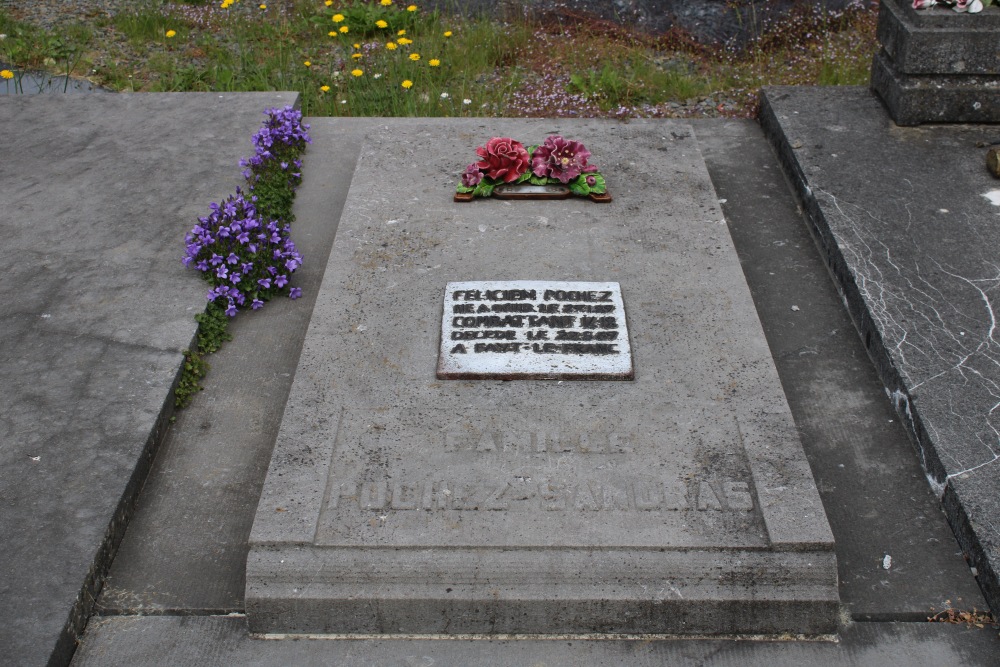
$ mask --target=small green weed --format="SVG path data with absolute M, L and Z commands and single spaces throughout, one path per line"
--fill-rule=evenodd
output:
M 232 341 L 232 335 L 228 330 L 228 324 L 229 318 L 222 307 L 210 301 L 205 311 L 196 315 L 194 319 L 199 325 L 197 334 L 198 350 L 201 354 L 210 354 L 219 350 L 224 342 Z
M 174 393 L 176 408 L 183 408 L 190 404 L 195 394 L 203 389 L 201 382 L 210 368 L 209 364 L 203 360 L 203 356 L 197 351 L 183 350 L 185 357 L 180 377 Z
M 198 326 L 195 349 L 184 351 L 185 359 L 174 395 L 176 408 L 183 408 L 190 404 L 195 394 L 203 389 L 202 382 L 210 369 L 210 365 L 205 361 L 204 357 L 219 350 L 224 342 L 232 340 L 232 335 L 228 331 L 228 319 L 223 308 L 211 301 L 204 312 L 194 316 Z

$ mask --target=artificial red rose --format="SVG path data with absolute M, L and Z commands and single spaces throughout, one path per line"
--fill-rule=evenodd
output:
M 479 147 L 475 150 L 481 159 L 476 165 L 490 178 L 507 183 L 513 182 L 529 169 L 530 157 L 523 145 L 519 142 L 510 138 L 500 137 L 494 137 L 488 141 L 485 147 Z

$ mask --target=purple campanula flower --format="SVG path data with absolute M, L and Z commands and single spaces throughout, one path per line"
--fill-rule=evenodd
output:
M 230 317 L 235 317 L 237 310 L 233 300 L 229 299 L 228 306 L 225 311 L 225 314 Z
M 252 302 L 251 306 L 253 310 L 256 310 L 260 308 L 264 305 L 264 302 L 258 299 L 259 298 L 254 298 Z
M 289 292 L 289 298 L 293 300 L 300 298 L 302 295 L 302 290 L 298 287 L 292 287 Z
M 235 272 L 230 275 L 230 280 L 234 285 L 239 283 L 242 277 L 241 273 Z
M 233 253 L 230 253 L 226 260 L 228 264 L 233 265 L 237 264 L 239 262 L 239 258 Z
M 209 265 L 207 261 L 203 259 L 198 262 L 196 266 L 197 269 L 203 272 L 207 271 L 210 269 Z
M 224 279 L 228 278 L 228 268 L 224 265 L 220 265 L 217 269 L 215 274 L 217 278 Z
M 223 258 L 217 254 L 213 253 L 210 259 L 211 266 L 217 266 L 223 262 Z
M 260 278 L 257 282 L 262 288 L 266 289 L 270 289 L 271 285 L 271 278 Z
M 288 282 L 287 276 L 283 274 L 278 276 L 275 280 L 275 285 L 279 288 L 283 288 Z

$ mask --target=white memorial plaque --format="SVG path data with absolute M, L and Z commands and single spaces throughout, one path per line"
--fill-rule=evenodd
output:
M 445 288 L 440 352 L 437 373 L 438 379 L 542 379 L 631 380 L 634 375 L 625 311 L 619 282 L 512 281 L 449 282 Z

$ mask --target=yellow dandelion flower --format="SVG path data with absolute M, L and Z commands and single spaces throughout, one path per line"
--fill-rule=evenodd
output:
M 402 29 L 397 32 L 398 37 L 399 36 L 402 36 L 406 34 L 406 30 L 404 29 Z
M 172 38 L 176 36 L 176 31 L 172 30 L 167 30 L 165 34 L 166 38 Z
M 233 0 L 222 0 L 224 1 L 220 4 L 222 9 L 226 9 L 228 8 L 233 4 Z
M 388 23 L 385 21 L 380 19 L 376 21 L 375 26 L 381 29 L 384 29 L 388 27 Z
M 350 56 L 354 59 L 360 59 L 362 56 L 363 55 L 359 53 L 355 53 Z
M 351 71 L 351 74 L 355 77 L 361 77 L 363 74 L 363 70 L 359 69 L 355 69 Z
M 259 7 L 261 10 L 265 10 L 267 9 L 267 5 L 265 4 L 260 4 Z
M 439 59 L 432 59 L 428 61 L 428 65 L 432 67 L 437 67 L 441 64 Z
M 410 5 L 405 9 L 410 12 L 416 12 L 419 8 L 415 5 Z
M 345 20 L 345 18 L 343 14 L 334 14 L 332 17 L 332 21 L 335 23 L 339 23 Z
M 345 25 L 340 27 L 339 30 L 340 33 L 345 34 L 349 32 L 349 27 Z
M 380 3 L 383 6 L 388 6 L 392 5 L 392 0 L 381 0 Z
M 398 44 L 407 45 L 414 43 L 409 39 L 405 37 L 401 37 L 397 39 Z
M 329 31 L 328 34 L 328 36 L 333 37 L 337 36 L 338 33 L 335 31 Z
M 303 62 L 303 63 L 305 67 L 311 67 L 311 61 L 307 60 Z
M 360 49 L 361 47 L 360 43 L 355 43 L 352 45 L 354 49 Z
M 404 80 L 401 85 L 405 89 L 409 89 L 413 86 L 413 82 L 410 80 Z
M 397 44 L 393 42 L 388 42 L 385 47 L 389 50 L 393 50 L 397 49 Z
M 0 78 L 6 79 L 10 79 L 14 78 L 14 73 L 10 70 L 4 69 L 0 71 Z
M 412 61 L 419 61 L 421 57 L 419 53 L 413 53 L 409 55 L 409 59 Z
M 450 31 L 445 31 L 443 34 L 444 37 L 449 38 L 453 35 L 452 31 L 448 30 Z
M 324 85 L 320 87 L 320 90 L 325 93 L 325 92 L 329 92 L 330 88 L 328 85 Z
M 332 6 L 333 2 L 333 0 L 325 0 L 324 4 L 328 7 Z

